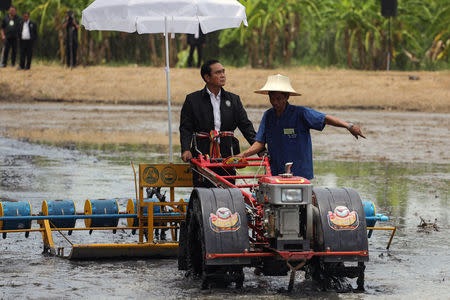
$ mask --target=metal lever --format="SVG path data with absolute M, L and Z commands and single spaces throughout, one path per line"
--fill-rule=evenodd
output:
M 286 174 L 290 174 L 292 175 L 291 169 L 293 164 L 293 162 L 289 162 L 285 164 L 285 172 Z
M 284 174 L 280 174 L 281 177 L 292 177 L 293 175 L 291 171 L 291 167 L 292 169 L 293 162 L 289 162 L 285 164 L 285 172 Z
M 193 143 L 194 149 L 199 155 L 203 155 L 201 151 L 197 148 L 197 142 L 196 135 L 197 134 L 193 133 Z

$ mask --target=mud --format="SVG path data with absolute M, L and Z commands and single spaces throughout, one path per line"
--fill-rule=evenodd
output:
M 390 232 L 377 230 L 369 241 L 370 259 L 366 269 L 365 293 L 320 292 L 312 282 L 304 280 L 303 272 L 298 272 L 292 293 L 286 293 L 289 277 L 266 277 L 254 275 L 251 269 L 245 269 L 246 280 L 242 290 L 226 289 L 200 290 L 200 283 L 184 277 L 184 273 L 179 271 L 175 260 L 135 260 L 74 262 L 41 254 L 43 242 L 39 233 L 31 233 L 27 240 L 23 234 L 9 234 L 0 244 L 0 298 L 9 299 L 23 298 L 40 299 L 93 298 L 106 299 L 139 298 L 162 299 L 186 298 L 203 299 L 298 299 L 302 298 L 367 299 L 383 298 L 396 299 L 417 298 L 440 299 L 448 297 L 450 290 L 448 283 L 450 271 L 449 213 L 450 159 L 450 127 L 448 114 L 369 112 L 331 112 L 341 118 L 361 124 L 367 140 L 357 141 L 342 129 L 326 128 L 324 133 L 313 133 L 316 177 L 313 182 L 316 186 L 337 187 L 351 187 L 357 190 L 363 200 L 375 201 L 377 212 L 390 216 L 390 221 L 378 225 L 399 226 L 390 251 L 385 250 Z M 43 200 L 70 199 L 75 201 L 78 211 L 82 210 L 85 199 L 118 198 L 121 212 L 125 210 L 127 198 L 134 197 L 133 173 L 129 163 L 152 162 L 166 160 L 168 151 L 164 141 L 159 149 L 136 147 L 132 143 L 114 141 L 115 131 L 129 137 L 144 135 L 150 138 L 155 130 L 159 141 L 165 137 L 166 113 L 163 107 L 119 106 L 96 106 L 49 104 L 32 105 L 2 104 L 0 115 L 2 135 L 12 137 L 14 133 L 41 132 L 52 129 L 51 133 L 87 132 L 86 136 L 98 132 L 91 144 L 102 135 L 112 136 L 110 143 L 122 145 L 115 147 L 79 147 L 83 141 L 67 141 L 65 148 L 51 146 L 63 135 L 40 145 L 0 136 L 0 201 L 30 201 L 34 213 L 40 212 Z M 129 232 L 120 230 L 116 235 L 111 232 L 74 232 L 70 239 L 73 243 L 107 242 L 132 242 L 138 239 Z M 417 231 L 421 216 L 429 223 L 436 219 L 440 230 L 428 233 Z M 53 233 L 55 244 L 69 252 L 70 246 L 59 234 Z M 257 123 L 263 110 L 249 110 L 250 118 Z M 175 198 L 187 197 L 189 190 L 181 190 Z M 84 227 L 83 221 L 77 221 L 77 227 Z M 175 108 L 174 117 L 178 116 L 179 108 Z M 17 135 L 16 138 L 34 138 Z M 175 118 L 174 133 L 178 126 Z
M 167 118 L 167 108 L 163 106 L 87 105 L 49 104 L 24 104 L 2 103 L 0 113 L 0 134 L 7 137 L 59 144 L 63 143 L 70 144 L 88 143 L 93 144 L 137 144 L 152 145 L 157 144 L 168 145 Z M 327 126 L 322 133 L 312 131 L 315 158 L 334 160 L 408 162 L 450 163 L 450 114 L 433 113 L 373 111 L 323 111 L 345 120 L 351 121 L 360 126 L 367 139 L 357 141 L 344 129 Z M 175 105 L 172 115 L 173 140 L 175 145 L 179 145 L 178 131 L 180 107 Z M 248 114 L 257 129 L 265 109 L 247 109 Z M 248 147 L 244 139 L 241 146 Z

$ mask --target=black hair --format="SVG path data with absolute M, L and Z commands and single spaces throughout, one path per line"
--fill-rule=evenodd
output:
M 205 62 L 201 67 L 201 75 L 202 79 L 206 82 L 205 78 L 204 76 L 206 75 L 211 76 L 211 68 L 210 66 L 217 63 L 221 63 L 216 59 L 212 59 Z

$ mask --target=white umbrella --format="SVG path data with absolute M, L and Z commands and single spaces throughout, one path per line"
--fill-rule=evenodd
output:
M 82 25 L 88 30 L 122 31 L 131 33 L 136 31 L 140 34 L 153 33 L 164 33 L 165 37 L 167 95 L 168 105 L 170 162 L 173 162 L 171 110 L 168 44 L 168 33 L 186 33 L 199 35 L 199 26 L 204 34 L 222 29 L 239 27 L 243 21 L 247 27 L 245 7 L 236 0 L 95 0 L 90 6 L 82 11 Z

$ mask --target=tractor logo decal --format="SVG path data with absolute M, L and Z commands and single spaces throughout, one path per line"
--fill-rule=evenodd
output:
M 159 177 L 159 173 L 157 169 L 154 167 L 148 167 L 144 169 L 143 174 L 143 179 L 146 183 L 150 184 L 154 184 L 158 181 Z
M 335 230 L 353 230 L 357 228 L 359 224 L 358 214 L 354 211 L 350 212 L 350 210 L 345 206 L 337 206 L 334 210 L 334 212 L 328 211 L 328 222 L 330 227 Z
M 177 172 L 171 167 L 167 167 L 163 169 L 161 173 L 161 179 L 165 184 L 170 185 L 174 183 L 176 181 L 177 177 Z
M 216 214 L 210 212 L 209 222 L 210 220 L 210 226 L 213 231 L 218 233 L 225 232 L 232 232 L 236 231 L 240 228 L 241 224 L 239 215 L 236 211 L 233 215 L 229 209 L 225 207 L 217 208 Z

